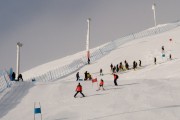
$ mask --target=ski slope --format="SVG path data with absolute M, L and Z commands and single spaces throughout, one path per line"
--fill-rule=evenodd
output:
M 175 29 L 161 34 L 140 39 L 136 39 L 132 41 L 120 46 L 105 56 L 95 62 L 88 65 L 79 70 L 81 78 L 84 78 L 84 72 L 87 71 L 91 73 L 94 78 L 103 79 L 105 83 L 104 87 L 106 91 L 97 91 L 97 83 L 92 84 L 91 81 L 81 81 L 83 88 L 83 92 L 86 97 L 82 99 L 80 94 L 75 98 L 73 97 L 75 93 L 75 89 L 78 83 L 76 80 L 75 73 L 54 82 L 43 82 L 45 83 L 38 82 L 33 83 L 30 81 L 16 84 L 0 101 L 0 120 L 30 120 L 34 119 L 33 111 L 34 109 L 34 102 L 40 102 L 42 107 L 42 114 L 43 120 L 180 120 L 180 93 L 179 95 L 180 88 L 180 53 L 180 26 Z M 113 77 L 110 70 L 110 63 L 116 65 L 123 61 L 123 64 L 126 59 L 131 67 L 133 62 L 134 61 L 142 60 L 142 67 L 140 67 L 136 70 L 131 70 L 118 73 L 119 77 L 118 82 L 119 86 L 114 86 L 113 81 Z M 81 53 L 66 57 L 67 61 L 74 59 L 82 54 Z M 165 47 L 166 58 L 161 58 L 161 46 Z M 103 70 L 104 76 L 99 76 L 99 71 L 101 67 Z M 50 66 L 43 66 L 41 71 L 47 70 Z M 157 57 L 157 63 L 155 66 L 152 58 Z M 169 54 L 172 54 L 172 60 L 168 59 Z M 168 41 L 172 38 L 172 42 Z M 40 118 L 37 114 L 37 119 Z

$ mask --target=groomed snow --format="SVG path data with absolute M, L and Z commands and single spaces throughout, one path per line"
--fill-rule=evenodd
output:
M 83 92 L 86 97 L 82 99 L 80 94 L 78 98 L 74 98 L 75 90 L 78 83 L 75 80 L 75 73 L 68 76 L 66 78 L 60 79 L 54 82 L 38 83 L 33 83 L 29 81 L 18 84 L 3 97 L 0 102 L 0 120 L 30 120 L 34 119 L 33 113 L 34 102 L 40 102 L 42 107 L 42 114 L 43 120 L 180 120 L 180 93 L 179 95 L 180 88 L 180 53 L 179 55 L 180 47 L 180 27 L 172 30 L 155 36 L 148 37 L 141 39 L 137 39 L 120 46 L 115 50 L 93 63 L 84 67 L 79 70 L 81 78 L 85 77 L 83 72 L 87 71 L 91 73 L 93 77 L 97 77 L 99 81 L 102 78 L 105 82 L 105 91 L 97 91 L 97 83 L 92 84 L 91 81 L 81 81 L 83 88 Z M 110 71 L 110 64 L 118 65 L 122 61 L 124 64 L 124 60 L 127 60 L 131 67 L 134 60 L 138 62 L 138 60 L 142 60 L 142 67 L 137 69 L 118 73 L 119 77 L 118 82 L 119 86 L 114 86 L 113 81 L 113 77 Z M 161 56 L 161 47 L 164 45 L 167 58 L 163 59 Z M 63 61 L 67 61 L 70 59 L 74 59 L 82 54 L 78 52 L 78 54 L 64 58 Z M 99 68 L 103 69 L 104 76 L 99 76 Z M 157 65 L 154 65 L 153 60 L 155 56 L 157 59 Z M 173 61 L 168 59 L 169 54 L 172 54 Z M 40 68 L 47 70 L 49 67 L 42 67 Z M 168 40 L 170 39 L 174 40 L 171 42 Z

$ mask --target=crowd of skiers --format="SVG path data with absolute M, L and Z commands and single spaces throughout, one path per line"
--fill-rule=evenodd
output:
M 120 64 L 114 65 L 111 63 L 110 68 L 112 72 L 113 78 L 114 82 L 113 80 L 115 86 L 118 86 L 117 81 L 119 77 L 117 74 L 119 71 L 131 70 L 130 69 L 128 62 L 125 60 L 124 62 L 124 66 L 122 62 L 118 63 Z M 76 95 L 79 93 L 81 93 L 81 94 L 84 98 L 85 96 L 82 92 L 82 87 L 80 83 L 79 82 L 76 88 L 76 92 L 74 96 L 76 99 Z M 84 75 L 84 81 L 88 80 L 92 80 L 93 79 L 90 73 L 86 71 L 85 71 Z M 105 80 L 101 79 L 99 85 L 99 89 L 97 91 L 101 89 L 102 87 L 102 90 L 105 90 L 103 86 L 104 86 L 104 81 Z M 78 71 L 76 74 L 76 81 L 80 81 L 83 80 L 83 79 L 80 79 L 80 76 Z M 138 66 L 138 64 L 135 60 L 133 63 L 133 67 L 134 71 Z M 104 75 L 103 72 L 102 68 L 100 68 L 99 73 L 100 76 L 103 76 Z M 139 60 L 139 67 L 141 67 L 141 60 Z
M 75 99 L 77 97 L 75 96 L 79 93 L 81 93 L 81 94 L 84 98 L 85 96 L 82 92 L 82 87 L 80 83 L 79 82 L 76 88 L 76 92 L 74 96 Z M 105 90 L 103 86 L 104 86 L 104 82 L 101 78 L 99 85 L 99 89 L 96 91 L 99 91 L 102 87 L 102 90 Z M 117 82 L 116 85 L 117 87 Z M 116 79 L 117 81 L 117 78 Z
M 130 68 L 128 63 L 125 59 L 124 64 L 121 62 L 119 64 L 115 65 L 114 66 L 111 62 L 110 69 L 111 69 L 114 81 L 114 85 L 117 86 L 118 86 L 117 81 L 119 77 L 117 74 L 120 70 L 120 72 L 123 71 L 132 69 L 136 70 L 138 68 L 138 64 L 140 68 L 141 66 L 142 68 L 142 62 L 143 61 L 139 60 L 139 65 L 136 61 L 133 61 L 133 63 L 132 68 Z M 84 98 L 85 96 L 82 92 L 82 87 L 80 83 L 77 86 L 75 95 L 74 96 L 75 98 L 77 94 L 80 93 L 81 93 Z M 93 79 L 91 75 L 91 74 L 86 71 L 85 71 L 84 75 L 84 79 L 85 81 L 87 80 L 91 80 Z M 105 90 L 103 86 L 104 86 L 104 82 L 103 79 L 101 79 L 99 85 L 99 89 L 97 91 L 101 89 L 102 87 L 102 90 Z M 165 57 L 165 50 L 163 45 L 162 48 L 162 57 Z M 79 72 L 77 72 L 76 77 L 76 81 L 79 81 L 80 79 Z M 105 75 L 103 73 L 103 71 L 101 67 L 99 73 L 100 73 L 100 77 L 101 76 Z M 158 63 L 157 62 L 157 60 L 155 56 L 154 58 L 154 64 Z M 169 59 L 172 60 L 172 56 L 173 55 L 169 54 Z M 90 59 L 88 59 L 88 64 L 90 64 Z
M 112 73 L 118 73 L 120 71 L 130 70 L 130 68 L 128 63 L 125 59 L 124 64 L 124 66 L 122 62 L 118 63 L 120 64 L 114 65 L 113 66 L 112 62 L 110 66 Z M 133 61 L 133 67 L 134 71 L 138 66 L 138 63 L 135 61 Z M 143 66 L 141 65 L 142 63 L 140 59 L 139 62 L 139 67 Z

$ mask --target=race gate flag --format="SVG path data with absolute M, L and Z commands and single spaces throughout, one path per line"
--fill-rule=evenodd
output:
M 97 78 L 93 78 L 95 79 L 92 79 L 92 86 L 93 88 L 93 83 L 97 83 L 97 88 L 98 86 Z
M 38 105 L 35 101 L 34 103 L 34 120 L 42 120 L 41 106 L 39 101 Z
M 95 79 L 92 79 L 92 83 L 97 82 L 97 78 L 93 78 Z

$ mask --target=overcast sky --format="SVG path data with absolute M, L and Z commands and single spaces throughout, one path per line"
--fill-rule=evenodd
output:
M 0 5 L 0 69 L 8 69 L 11 67 L 16 70 L 16 42 L 22 42 L 23 46 L 21 49 L 21 64 L 20 73 L 30 69 L 34 67 L 81 51 L 85 50 L 86 35 L 87 29 L 87 18 L 91 17 L 91 42 L 90 47 L 93 48 L 105 43 L 116 39 L 128 34 L 140 31 L 154 26 L 152 7 L 153 0 L 0 0 Z M 157 13 L 157 23 L 162 24 L 179 20 L 180 0 L 156 0 L 157 7 L 156 11 Z

